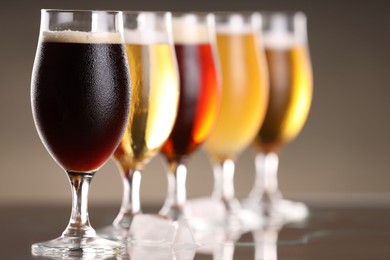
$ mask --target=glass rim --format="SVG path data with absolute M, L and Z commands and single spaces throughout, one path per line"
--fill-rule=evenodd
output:
M 208 24 L 213 27 L 215 27 L 216 18 L 214 14 L 215 13 L 210 12 L 192 11 L 186 11 L 180 12 L 172 12 L 172 22 L 176 22 L 181 20 L 182 19 L 186 19 L 186 17 L 193 17 L 196 19 L 195 23 L 200 24 Z
M 269 16 L 280 15 L 293 17 L 297 16 L 301 16 L 306 18 L 307 16 L 305 12 L 300 10 L 264 10 L 259 12 L 263 17 Z
M 202 11 L 174 11 L 172 12 L 171 12 L 173 17 L 175 17 L 187 15 L 193 15 L 205 17 L 210 16 L 214 16 L 214 12 Z
M 222 11 L 214 12 L 216 31 L 217 34 L 222 33 L 255 33 L 262 27 L 262 16 L 259 11 L 247 11 L 241 10 L 243 11 Z
M 117 33 L 121 34 L 123 39 L 123 29 L 122 25 L 123 15 L 121 10 L 97 10 L 89 9 L 91 10 L 83 9 L 41 9 L 40 34 L 40 38 L 44 32 L 57 32 L 55 33 L 70 31 L 76 31 L 96 34 L 107 33 Z M 103 24 L 103 20 L 108 22 Z M 62 20 L 61 18 L 66 18 L 66 20 Z
M 120 14 L 124 12 L 120 10 L 111 10 L 93 9 L 54 9 L 56 8 L 52 9 L 51 8 L 47 9 L 43 8 L 42 10 L 41 8 L 41 12 L 50 13 L 88 13 L 100 13 L 111 14 L 115 15 L 116 14 Z
M 238 11 L 217 11 L 211 12 L 217 17 L 228 17 L 233 15 L 237 15 L 245 17 L 257 16 L 261 16 L 261 12 L 259 11 L 258 11 L 240 10 Z
M 157 11 L 149 10 L 122 10 L 123 15 L 132 14 L 141 14 L 143 13 L 148 14 L 165 15 L 169 15 L 173 13 L 171 11 L 155 10 Z

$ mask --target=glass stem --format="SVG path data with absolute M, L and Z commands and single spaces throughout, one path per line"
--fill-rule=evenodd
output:
M 122 176 L 123 184 L 123 194 L 121 207 L 120 211 L 118 215 L 114 220 L 113 225 L 119 227 L 129 229 L 134 216 L 137 214 L 141 213 L 140 195 L 141 173 L 139 170 L 133 169 L 127 169 Z
M 278 236 L 279 228 L 277 227 L 268 227 L 270 228 L 265 227 L 267 228 L 254 230 L 253 232 L 253 236 L 255 243 L 255 259 L 277 259 L 277 248 Z
M 70 221 L 66 229 L 63 233 L 63 237 L 94 237 L 96 234 L 95 230 L 91 227 L 89 220 L 88 209 L 88 200 L 89 186 L 93 176 L 95 172 L 87 173 L 83 173 L 67 171 L 68 176 L 70 183 L 72 191 L 72 209 Z
M 256 173 L 254 185 L 250 193 L 249 197 L 255 199 L 261 198 L 261 201 L 267 205 L 273 202 L 282 198 L 281 192 L 279 191 L 278 184 L 278 178 L 277 176 L 279 159 L 277 153 L 258 153 L 255 158 Z
M 236 206 L 237 202 L 235 198 L 234 181 L 234 177 L 235 165 L 234 161 L 230 159 L 226 159 L 220 163 L 214 164 L 214 188 L 212 196 L 218 200 L 222 201 L 227 208 L 228 212 L 232 212 Z
M 185 206 L 187 198 L 186 191 L 186 183 L 187 169 L 186 165 L 182 162 L 170 161 L 169 164 L 169 170 L 167 175 L 168 187 L 168 193 L 164 205 L 158 214 L 169 217 L 170 219 L 177 220 L 182 217 L 186 215 L 185 212 Z

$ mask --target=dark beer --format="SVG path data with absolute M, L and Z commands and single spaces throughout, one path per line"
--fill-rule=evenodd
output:
M 64 38 L 64 41 L 43 39 L 39 44 L 32 79 L 32 107 L 34 117 L 39 134 L 46 147 L 53 157 L 64 169 L 79 172 L 88 172 L 97 170 L 111 155 L 120 141 L 128 116 L 130 96 L 130 86 L 128 69 L 124 46 L 120 43 L 90 42 L 74 42 L 70 39 Z
M 175 48 L 178 64 L 180 79 L 180 96 L 178 113 L 174 127 L 168 139 L 162 149 L 162 153 L 166 156 L 168 160 L 176 160 L 193 152 L 207 137 L 212 128 L 218 111 L 219 93 L 219 86 L 217 80 L 217 75 L 211 46 L 208 42 L 201 44 L 175 44 Z

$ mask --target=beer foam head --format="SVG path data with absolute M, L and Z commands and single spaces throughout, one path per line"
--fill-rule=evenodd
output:
M 263 33 L 263 43 L 264 47 L 268 48 L 279 49 L 290 49 L 297 45 L 298 44 L 293 34 L 273 32 L 268 32 L 270 33 Z
M 177 43 L 187 44 L 200 43 L 206 43 L 210 42 L 210 31 L 207 22 L 198 22 L 195 14 L 187 14 L 180 17 L 175 17 L 172 21 L 174 42 Z
M 124 34 L 124 38 L 126 43 L 135 44 L 140 44 L 147 45 L 151 44 L 168 43 L 170 38 L 169 37 L 169 33 L 172 31 L 167 31 L 171 28 L 167 28 L 166 19 L 157 16 L 153 13 L 147 12 L 141 12 L 137 17 L 136 24 L 135 28 L 133 23 L 130 29 L 125 22 Z
M 116 32 L 87 32 L 77 31 L 66 30 L 62 31 L 43 31 L 40 36 L 40 40 L 46 42 L 53 42 L 76 43 L 87 43 L 91 44 L 104 43 L 115 44 L 119 43 L 123 43 L 123 39 L 121 34 Z
M 299 13 L 294 16 L 293 22 L 290 21 L 289 18 L 282 13 L 275 13 L 268 17 L 267 22 L 269 23 L 263 28 L 263 32 L 264 46 L 269 48 L 286 49 L 292 48 L 298 45 L 302 45 L 306 43 L 306 20 L 305 16 Z
M 124 29 L 124 35 L 125 43 L 132 44 L 137 44 L 148 45 L 153 44 L 168 43 L 169 41 L 168 33 L 166 32 L 154 30 L 149 31 Z
M 241 14 L 237 13 L 233 13 L 228 15 L 227 22 L 218 24 L 217 25 L 216 29 L 218 34 L 242 34 L 255 33 L 258 27 L 259 29 L 261 25 L 261 20 L 260 16 L 256 15 L 251 16 L 251 20 L 250 22 L 246 21 L 246 18 Z

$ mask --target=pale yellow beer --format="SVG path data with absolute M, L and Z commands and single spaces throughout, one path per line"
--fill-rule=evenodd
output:
M 121 142 L 117 150 L 114 155 L 124 168 L 131 169 L 135 168 L 140 169 L 152 157 L 158 152 L 162 145 L 168 137 L 173 127 L 177 113 L 179 93 L 178 77 L 176 65 L 172 47 L 166 43 L 159 44 L 126 44 L 126 51 L 128 59 L 131 77 L 131 96 L 130 115 L 128 125 Z
M 307 48 L 305 44 L 292 44 L 289 46 L 274 46 L 270 45 L 265 47 L 266 55 L 270 79 L 270 96 L 266 116 L 263 124 L 256 138 L 256 144 L 259 149 L 265 152 L 275 152 L 279 150 L 283 144 L 287 143 L 296 137 L 301 130 L 305 122 L 309 112 L 312 98 L 312 74 L 310 60 Z
M 220 112 L 214 129 L 205 144 L 205 149 L 213 159 L 220 162 L 229 159 L 233 159 L 253 141 L 260 127 L 264 117 L 268 98 L 268 89 L 267 72 L 264 57 L 260 56 L 258 37 L 255 33 L 249 31 L 247 32 L 217 32 L 217 46 L 220 63 L 222 79 L 222 96 Z
M 179 95 L 179 78 L 175 53 L 173 47 L 170 12 L 148 12 L 126 11 L 123 15 L 123 29 L 127 58 L 131 81 L 131 90 L 130 113 L 127 127 L 119 145 L 113 156 L 118 165 L 121 174 L 123 185 L 123 191 L 121 208 L 112 225 L 103 228 L 100 233 L 110 239 L 126 241 L 130 238 L 137 240 L 138 234 L 134 236 L 131 226 L 136 215 L 141 214 L 140 187 L 143 169 L 150 159 L 156 155 L 172 130 L 177 114 Z

